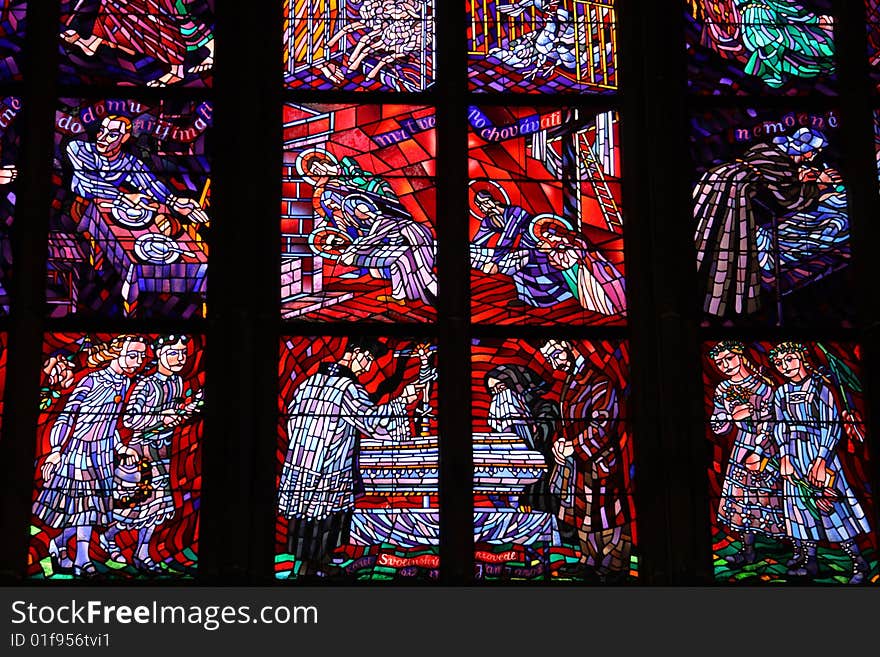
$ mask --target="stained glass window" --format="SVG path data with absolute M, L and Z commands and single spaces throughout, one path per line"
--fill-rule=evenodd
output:
M 687 23 L 687 43 L 689 63 L 689 83 L 691 90 L 702 94 L 723 95 L 791 95 L 815 92 L 830 94 L 835 92 L 836 66 L 836 47 L 834 41 L 834 19 L 831 0 L 684 0 Z
M 535 340 L 482 338 L 474 340 L 472 377 L 476 574 L 480 580 L 576 580 L 597 583 L 623 582 L 636 577 L 632 434 L 628 424 L 629 358 L 626 342 L 550 339 Z
M 476 106 L 469 109 L 470 136 L 469 203 L 471 218 L 472 314 L 474 322 L 490 324 L 623 324 L 626 312 L 621 203 L 619 118 L 616 112 L 591 112 L 582 109 Z
M 558 93 L 562 92 L 603 94 L 616 91 L 618 86 L 616 2 L 609 0 L 465 0 L 468 19 L 467 31 L 470 90 L 484 92 Z
M 431 321 L 436 315 L 437 279 L 436 270 L 435 111 L 430 107 L 404 105 L 288 105 L 284 109 L 284 150 L 282 216 L 282 317 L 325 320 Z
M 338 89 L 361 91 L 422 91 L 433 85 L 435 74 L 435 0 L 284 0 L 284 49 L 285 83 L 288 87 L 315 90 Z
M 26 24 L 26 14 L 27 4 L 26 0 L 0 0 L 0 81 L 21 79 L 21 54 Z
M 8 356 L 7 351 L 7 338 L 8 336 L 6 332 L 0 332 L 0 424 L 2 424 L 4 406 L 5 404 L 5 394 L 6 372 Z M 0 439 L 2 439 L 2 434 L 0 434 Z
M 871 69 L 871 75 L 876 89 L 880 91 L 880 1 L 876 0 L 866 0 L 866 12 L 868 35 L 869 62 Z
M 60 80 L 64 83 L 111 84 L 154 87 L 177 86 L 203 87 L 211 85 L 215 53 L 213 12 L 214 0 L 61 0 L 61 23 L 59 35 L 59 46 L 62 60 Z
M 701 302 L 707 322 L 727 321 L 784 324 L 814 321 L 835 322 L 846 325 L 853 310 L 850 288 L 850 239 L 846 180 L 840 172 L 841 154 L 838 143 L 839 113 L 835 110 L 824 111 L 747 109 L 710 111 L 692 116 L 692 150 L 699 177 L 693 189 L 696 246 Z
M 862 583 L 876 580 L 877 540 L 871 519 L 875 518 L 870 483 L 860 349 L 858 345 L 834 342 L 741 342 L 728 340 L 704 344 L 704 378 L 707 419 L 706 434 L 712 445 L 712 462 L 709 469 L 715 576 L 718 581 L 804 581 L 828 583 Z
M 283 580 L 322 577 L 368 580 L 437 579 L 439 566 L 438 449 L 437 417 L 436 348 L 430 341 L 390 338 L 290 337 L 281 342 L 278 451 L 277 456 L 276 577 Z
M 16 198 L 16 180 L 18 176 L 17 160 L 19 144 L 18 116 L 22 108 L 21 98 L 15 97 L 5 97 L 0 102 L 0 314 L 8 314 L 10 309 L 9 302 L 9 289 L 12 270 L 12 246 L 9 232 L 12 224 Z
M 207 143 L 213 108 L 210 102 L 173 101 L 143 102 L 127 99 L 86 100 L 63 99 L 56 116 L 53 214 L 50 225 L 47 300 L 52 318 L 73 313 L 109 317 L 158 317 L 179 318 L 202 317 L 205 313 L 211 179 Z
M 196 573 L 198 546 L 198 514 L 201 491 L 201 452 L 204 373 L 202 337 L 177 334 L 103 334 L 53 333 L 45 335 L 33 498 L 28 576 L 44 580 L 97 576 L 117 578 L 190 578 Z
M 880 180 L 880 110 L 875 109 L 873 113 L 874 137 L 874 142 L 877 162 L 878 176 L 878 180 Z

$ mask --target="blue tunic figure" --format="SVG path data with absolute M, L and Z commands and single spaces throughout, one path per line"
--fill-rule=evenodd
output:
M 161 205 L 195 223 L 208 223 L 209 217 L 196 200 L 175 195 L 140 160 L 123 150 L 124 146 L 131 140 L 133 133 L 132 121 L 125 117 L 112 115 L 104 118 L 93 143 L 77 140 L 68 143 L 66 153 L 72 168 L 71 191 L 82 199 L 97 202 L 102 209 L 109 210 L 116 208 L 134 212 L 159 210 Z
M 507 308 L 548 307 L 571 298 L 572 294 L 561 271 L 552 265 L 546 253 L 539 250 L 537 238 L 530 231 L 532 216 L 521 207 L 506 204 L 485 190 L 476 193 L 475 206 L 485 215 L 471 244 L 472 266 L 490 275 L 500 274 L 512 277 L 518 297 L 507 304 Z M 492 237 L 497 237 L 495 244 L 491 243 Z
M 112 488 L 115 452 L 123 462 L 132 463 L 139 455 L 121 441 L 117 426 L 124 399 L 131 384 L 131 377 L 141 366 L 145 351 L 143 338 L 123 334 L 109 344 L 96 347 L 90 352 L 88 364 L 96 369 L 81 379 L 53 424 L 50 435 L 51 450 L 39 470 L 42 482 L 33 504 L 33 514 L 48 527 L 59 531 L 50 544 L 49 549 L 56 571 L 72 569 L 75 576 L 90 576 L 98 574 L 89 553 L 94 527 L 108 524 L 112 510 Z M 68 541 L 76 536 L 76 556 L 71 560 L 68 554 Z
M 800 576 L 816 576 L 818 572 L 817 547 L 820 540 L 838 545 L 851 557 L 853 573 L 849 583 L 864 583 L 867 579 L 870 568 L 858 549 L 857 538 L 871 531 L 865 513 L 845 475 L 836 449 L 842 436 L 842 419 L 831 389 L 809 363 L 806 348 L 803 344 L 784 342 L 770 351 L 770 359 L 787 381 L 774 392 L 775 437 L 780 451 L 780 472 L 782 476 L 786 530 L 795 543 L 795 553 L 788 574 Z

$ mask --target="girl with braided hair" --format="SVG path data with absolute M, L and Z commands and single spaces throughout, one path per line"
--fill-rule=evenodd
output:
M 107 344 L 97 345 L 90 350 L 87 365 L 95 369 L 80 380 L 53 424 L 49 437 L 51 448 L 40 469 L 42 484 L 33 504 L 33 514 L 46 525 L 62 532 L 50 543 L 49 552 L 59 569 L 73 569 L 74 575 L 93 575 L 97 572 L 88 552 L 94 526 L 105 526 L 109 523 L 112 505 L 114 454 L 124 463 L 134 463 L 139 454 L 121 441 L 116 425 L 133 377 L 143 363 L 146 347 L 143 337 L 132 335 L 120 335 Z M 68 541 L 76 535 L 76 555 L 72 561 L 67 554 Z
M 769 355 L 774 366 L 788 380 L 774 392 L 775 437 L 780 449 L 780 473 L 783 478 L 783 496 L 786 530 L 795 543 L 795 554 L 787 574 L 814 577 L 818 574 L 817 547 L 819 540 L 838 544 L 852 560 L 852 575 L 849 583 L 863 583 L 868 579 L 869 567 L 858 547 L 858 538 L 871 531 L 866 515 L 846 477 L 836 448 L 843 434 L 843 422 L 830 383 L 812 366 L 807 348 L 803 343 L 783 342 L 772 349 Z M 805 493 L 803 487 L 804 479 L 816 492 L 813 497 Z
M 777 456 L 777 449 L 770 431 L 773 392 L 769 380 L 759 374 L 757 367 L 746 357 L 744 343 L 732 341 L 718 342 L 707 354 L 724 378 L 716 387 L 713 398 L 714 406 L 710 422 L 711 430 L 718 436 L 735 432 L 721 489 L 721 498 L 717 513 L 718 521 L 733 533 L 741 535 L 742 547 L 738 552 L 725 558 L 730 565 L 740 566 L 756 562 L 755 539 L 757 534 L 778 540 L 785 536 L 780 485 L 777 472 L 767 470 L 761 466 Z

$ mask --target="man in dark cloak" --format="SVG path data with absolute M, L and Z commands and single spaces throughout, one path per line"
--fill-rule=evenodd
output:
M 761 270 L 758 260 L 756 202 L 760 201 L 777 209 L 779 215 L 807 209 L 819 199 L 819 187 L 816 182 L 821 172 L 808 164 L 828 145 L 822 133 L 810 128 L 802 128 L 792 135 L 775 137 L 771 143 L 763 142 L 752 146 L 740 158 L 719 165 L 705 172 L 694 189 L 694 216 L 697 222 L 695 236 L 698 270 L 704 286 L 704 312 L 719 317 L 755 313 L 760 306 Z
M 566 374 L 560 397 L 561 431 L 552 448 L 556 468 L 551 475 L 551 490 L 560 496 L 559 519 L 576 528 L 581 551 L 580 561 L 572 568 L 562 568 L 576 575 L 597 575 L 600 581 L 608 583 L 625 581 L 629 574 L 632 545 L 632 507 L 626 484 L 626 471 L 628 467 L 622 446 L 619 426 L 621 393 L 611 380 L 589 365 L 588 359 L 570 341 L 548 340 L 541 348 L 541 354 L 553 368 Z

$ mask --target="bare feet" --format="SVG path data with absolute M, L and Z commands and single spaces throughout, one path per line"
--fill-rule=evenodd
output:
M 86 38 L 81 37 L 75 30 L 69 30 L 61 34 L 62 39 L 71 45 L 75 45 L 81 49 L 87 56 L 94 56 L 103 41 L 99 37 L 92 35 Z
M 203 72 L 212 70 L 214 65 L 214 60 L 212 55 L 208 55 L 201 63 L 189 69 L 189 73 L 198 74 Z
M 182 81 L 184 78 L 184 74 L 183 65 L 173 67 L 170 71 L 159 78 L 147 82 L 147 87 L 164 87 Z
M 329 62 L 326 64 L 319 66 L 319 69 L 328 80 L 339 84 L 343 83 L 345 79 L 336 63 Z

